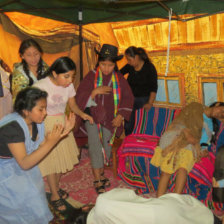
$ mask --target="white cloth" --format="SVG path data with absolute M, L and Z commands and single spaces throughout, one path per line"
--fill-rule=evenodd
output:
M 183 195 L 172 193 L 166 194 L 158 198 L 144 198 L 136 195 L 134 191 L 129 189 L 121 189 L 117 188 L 105 193 L 99 195 L 96 202 L 96 205 L 90 212 L 87 219 L 87 224 L 203 224 L 213 224 L 214 220 L 212 212 L 206 207 L 201 202 L 189 195 Z
M 53 115 L 64 114 L 66 106 L 67 103 L 69 98 L 74 97 L 76 94 L 73 83 L 71 84 L 67 87 L 58 86 L 53 83 L 48 76 L 45 78 L 40 80 L 33 85 L 34 86 L 46 91 L 48 93 L 47 102 L 47 114 L 49 115 Z

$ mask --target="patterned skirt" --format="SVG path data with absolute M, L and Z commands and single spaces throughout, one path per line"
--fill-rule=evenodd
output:
M 39 167 L 42 174 L 42 176 L 44 176 L 56 173 L 65 173 L 73 169 L 74 165 L 79 163 L 78 157 L 79 155 L 79 150 L 75 141 L 75 139 L 72 132 L 70 132 L 67 136 L 62 139 L 52 150 L 39 164 Z M 54 124 L 64 124 L 65 115 L 58 115 L 56 116 L 47 116 L 44 122 L 45 122 L 45 133 L 46 133 L 52 130 Z

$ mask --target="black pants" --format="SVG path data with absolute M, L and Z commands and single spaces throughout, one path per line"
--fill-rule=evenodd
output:
M 125 134 L 126 136 L 131 134 L 134 128 L 135 120 L 135 114 L 136 110 L 137 110 L 143 107 L 148 101 L 148 97 L 135 97 L 134 102 L 134 104 L 133 109 L 131 114 L 130 119 L 129 121 L 125 121 L 124 130 L 125 128 Z

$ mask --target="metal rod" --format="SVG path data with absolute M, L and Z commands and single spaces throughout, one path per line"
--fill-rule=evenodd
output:
M 161 0 L 157 0 L 158 4 L 163 8 L 169 12 L 170 12 L 170 8 L 168 6 L 161 2 Z M 172 11 L 173 12 L 171 13 L 177 17 L 177 21 L 178 20 L 182 21 L 182 17 L 181 19 L 176 13 Z
M 79 48 L 80 64 L 80 82 L 83 78 L 83 42 L 82 29 L 83 13 L 82 9 L 79 9 L 78 13 L 79 29 Z

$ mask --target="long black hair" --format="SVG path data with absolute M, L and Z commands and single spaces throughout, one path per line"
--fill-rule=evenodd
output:
M 27 49 L 32 46 L 33 47 L 37 49 L 42 55 L 43 51 L 39 44 L 34 40 L 32 39 L 27 39 L 23 41 L 20 46 L 19 51 L 20 56 L 22 56 Z M 29 80 L 29 85 L 30 87 L 33 83 L 33 80 L 30 75 L 30 73 L 27 62 L 23 59 L 22 58 L 22 63 L 23 69 Z M 43 61 L 41 57 L 38 63 L 37 74 L 37 78 L 38 80 L 42 78 L 41 77 L 44 71 Z
M 219 123 L 217 119 L 216 118 L 212 118 L 213 128 L 213 132 L 211 140 L 212 141 L 210 142 L 215 144 L 217 139 L 217 135 L 219 130 Z M 209 106 L 210 108 L 218 106 L 224 106 L 224 102 L 215 102 L 213 103 Z
M 36 105 L 37 101 L 41 99 L 46 99 L 48 94 L 47 93 L 47 92 L 35 87 L 28 87 L 24 89 L 23 89 L 17 94 L 14 105 L 14 111 L 21 115 L 22 116 L 24 116 L 23 110 L 31 111 Z
M 65 57 L 61 57 L 55 60 L 53 63 L 44 74 L 43 76 L 45 77 L 48 76 L 53 76 L 52 72 L 54 71 L 57 75 L 59 74 L 68 72 L 73 70 L 76 71 L 76 66 L 74 62 L 71 58 L 64 56 Z
M 125 55 L 128 55 L 133 58 L 137 55 L 141 58 L 140 59 L 144 61 L 144 62 L 148 62 L 151 63 L 151 62 L 146 52 L 143 48 L 140 47 L 138 48 L 134 46 L 132 46 L 128 47 L 125 51 Z

